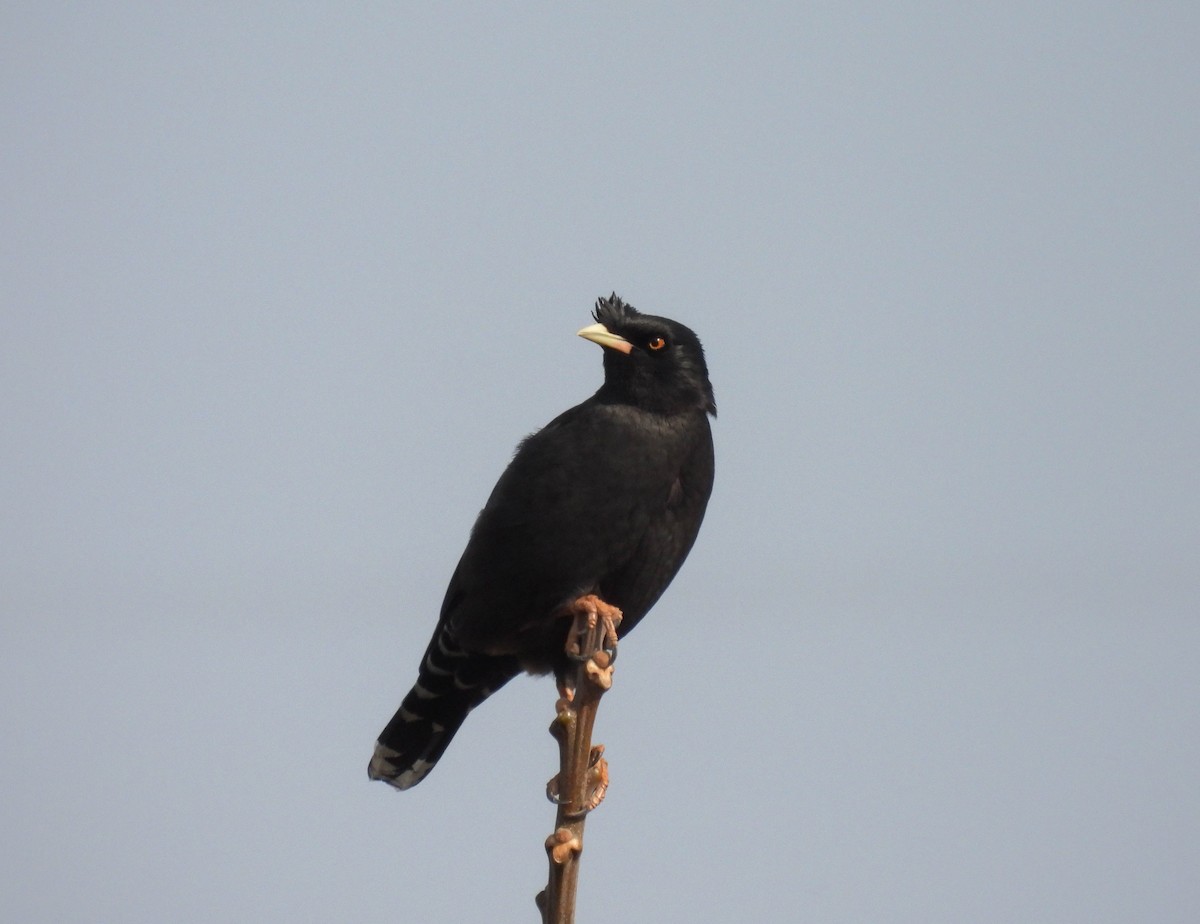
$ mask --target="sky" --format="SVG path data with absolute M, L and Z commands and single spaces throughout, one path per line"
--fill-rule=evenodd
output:
M 371 744 L 409 687 L 470 525 L 518 440 L 599 387 L 600 352 L 576 336 L 597 297 L 615 291 L 642 310 L 679 319 L 702 337 L 717 396 L 717 484 L 700 539 L 672 588 L 627 640 L 596 725 L 613 773 L 607 801 L 589 820 L 579 902 L 580 921 L 1193 922 L 1200 919 L 1200 401 L 1200 7 L 1186 3 L 626 4 L 198 4 L 5 4 L 0 42 L 0 919 L 26 922 L 533 921 L 554 814 L 542 791 L 555 766 L 552 682 L 521 678 L 476 711 L 430 778 L 405 794 L 366 779 Z

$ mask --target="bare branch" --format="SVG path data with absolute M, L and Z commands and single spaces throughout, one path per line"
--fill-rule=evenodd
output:
M 574 620 L 567 642 L 566 652 L 576 663 L 574 676 L 565 678 L 550 731 L 559 744 L 560 773 L 547 783 L 547 796 L 558 805 L 555 832 L 545 841 L 550 870 L 547 888 L 536 897 L 544 924 L 572 924 L 586 816 L 602 802 L 608 786 L 608 770 L 602 745 L 592 746 L 591 737 L 600 698 L 611 687 L 620 611 L 591 594 L 576 600 L 572 608 Z

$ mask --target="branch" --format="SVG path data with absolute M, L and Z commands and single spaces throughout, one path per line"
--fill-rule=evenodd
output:
M 547 888 L 536 897 L 543 924 L 573 924 L 584 828 L 587 815 L 602 802 L 609 782 L 603 745 L 591 746 L 592 732 L 600 699 L 611 686 L 620 610 L 589 594 L 573 604 L 574 622 L 567 641 L 567 654 L 576 664 L 573 677 L 565 678 L 550 731 L 559 744 L 560 773 L 547 784 L 547 796 L 558 805 L 555 832 L 545 841 L 550 870 Z

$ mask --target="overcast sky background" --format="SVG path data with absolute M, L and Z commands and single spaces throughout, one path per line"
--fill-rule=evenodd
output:
M 542 786 L 555 769 L 552 682 L 520 679 L 475 713 L 430 779 L 404 795 L 365 778 L 372 741 L 409 686 L 470 524 L 519 438 L 599 386 L 600 351 L 576 337 L 596 296 L 610 292 L 692 326 L 705 341 L 718 401 L 716 490 L 700 540 L 674 587 L 626 643 L 597 727 L 614 773 L 609 798 L 587 827 L 581 921 L 1195 922 L 1200 916 L 1200 58 L 1200 5 L 1182 3 L 591 5 L 217 4 L 5 4 L 0 31 L 0 473 L 0 919 L 26 922 L 533 921 L 553 816 Z

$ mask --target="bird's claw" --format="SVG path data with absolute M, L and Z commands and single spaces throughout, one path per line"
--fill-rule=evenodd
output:
M 622 619 L 622 611 L 617 607 L 610 605 L 594 594 L 588 594 L 578 598 L 568 606 L 567 613 L 572 616 L 572 624 L 569 631 L 566 652 L 570 659 L 587 662 L 596 653 L 602 651 L 608 653 L 610 661 L 615 660 L 618 640 L 616 630 Z

